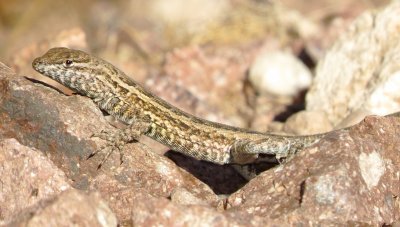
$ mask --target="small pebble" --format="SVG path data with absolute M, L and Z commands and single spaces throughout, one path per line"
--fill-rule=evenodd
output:
M 255 88 L 260 94 L 271 94 L 281 96 L 295 96 L 301 91 L 309 87 L 312 80 L 312 76 L 309 70 L 302 62 L 292 55 L 288 53 L 280 51 L 262 52 L 255 60 L 250 69 L 249 80 Z

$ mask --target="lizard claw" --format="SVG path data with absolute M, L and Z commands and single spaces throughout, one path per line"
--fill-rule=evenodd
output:
M 124 134 L 119 131 L 115 131 L 115 132 L 111 131 L 103 130 L 101 132 L 97 133 L 93 133 L 90 137 L 90 138 L 97 137 L 99 138 L 107 141 L 106 145 L 102 146 L 89 155 L 86 159 L 87 160 L 91 158 L 100 153 L 105 153 L 105 154 L 102 160 L 98 165 L 97 169 L 100 169 L 101 167 L 107 160 L 116 149 L 119 152 L 120 156 L 120 162 L 122 165 L 123 161 L 123 158 L 122 149 L 125 144 L 129 142 L 125 140 L 123 135 Z
M 107 130 L 103 130 L 105 129 L 101 130 L 102 131 L 94 133 L 89 137 L 91 138 L 95 137 L 105 140 L 110 141 L 110 137 L 113 137 L 113 133 Z
M 97 137 L 106 140 L 107 144 L 88 156 L 87 160 L 92 157 L 101 152 L 106 152 L 104 157 L 98 166 L 98 170 L 116 149 L 119 151 L 120 157 L 120 163 L 123 164 L 123 157 L 122 150 L 125 145 L 130 142 L 138 140 L 141 134 L 149 129 L 149 123 L 145 122 L 141 124 L 136 124 L 132 125 L 128 128 L 114 131 L 103 130 L 99 133 L 95 133 L 90 137 Z
M 101 167 L 107 160 L 111 155 L 113 152 L 117 150 L 120 156 L 120 164 L 124 163 L 123 162 L 123 156 L 122 147 L 125 145 L 123 144 L 118 145 L 114 143 L 112 143 L 104 146 L 103 146 L 92 153 L 87 157 L 87 160 L 100 153 L 105 153 L 105 154 L 102 160 L 98 165 L 97 169 L 100 169 Z
M 98 171 L 101 167 L 109 157 L 114 151 L 115 150 L 111 147 L 107 147 L 103 149 L 105 149 L 108 150 L 102 160 L 99 164 L 97 168 Z M 123 160 L 123 156 L 122 151 L 121 149 L 117 147 L 116 149 L 117 149 L 120 155 L 120 164 L 122 164 Z

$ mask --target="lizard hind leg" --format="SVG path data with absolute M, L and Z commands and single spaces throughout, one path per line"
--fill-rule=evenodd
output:
M 252 152 L 250 149 L 252 141 L 245 139 L 241 139 L 243 140 L 238 140 L 234 142 L 230 150 L 231 158 L 230 163 L 238 164 L 243 165 L 241 164 L 246 164 L 254 162 L 258 157 L 259 154 L 257 153 Z
M 90 137 L 97 137 L 107 141 L 106 145 L 101 147 L 88 156 L 88 159 L 100 153 L 105 153 L 104 157 L 98 166 L 99 170 L 101 167 L 114 151 L 118 151 L 120 155 L 120 162 L 123 163 L 123 155 L 122 151 L 124 146 L 128 143 L 135 141 L 138 141 L 139 137 L 144 133 L 148 131 L 150 127 L 150 124 L 146 122 L 136 122 L 132 124 L 127 128 L 115 130 L 111 131 L 103 130 L 99 133 L 94 134 Z
M 292 144 L 290 140 L 284 137 L 277 136 L 275 137 L 270 137 L 264 138 L 257 140 L 243 139 L 235 141 L 233 145 L 230 150 L 231 154 L 232 163 L 243 164 L 254 162 L 258 158 L 259 154 L 265 154 L 275 156 L 276 159 L 284 158 L 288 156 L 290 152 Z

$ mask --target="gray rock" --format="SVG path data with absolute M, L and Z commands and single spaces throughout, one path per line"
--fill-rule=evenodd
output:
M 318 63 L 315 79 L 307 95 L 306 109 L 312 111 L 324 111 L 332 124 L 337 127 L 346 117 L 346 126 L 356 123 L 368 114 L 384 115 L 400 110 L 400 94 L 397 90 L 400 86 L 400 35 L 399 31 L 400 21 L 400 3 L 395 1 L 379 12 L 368 12 L 359 17 L 334 45 L 322 60 Z M 358 117 L 348 116 L 353 112 L 364 113 Z

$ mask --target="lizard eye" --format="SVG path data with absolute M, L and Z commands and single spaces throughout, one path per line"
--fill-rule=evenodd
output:
M 68 67 L 72 65 L 73 63 L 73 61 L 68 59 L 69 60 L 66 60 L 64 64 L 66 68 L 67 67 Z

